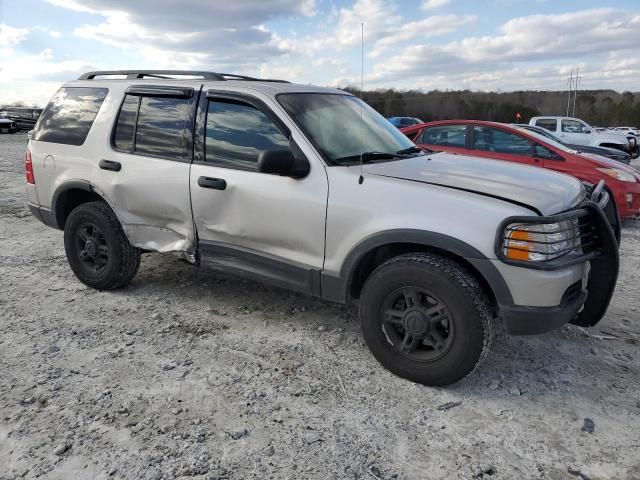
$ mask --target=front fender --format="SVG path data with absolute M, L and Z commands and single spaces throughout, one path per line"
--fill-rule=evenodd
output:
M 510 291 L 503 277 L 490 260 L 476 248 L 456 238 L 443 234 L 429 231 L 409 229 L 394 229 L 373 234 L 363 240 L 353 247 L 345 259 L 340 272 L 337 276 L 326 272 L 322 273 L 322 296 L 329 300 L 344 303 L 349 300 L 349 292 L 357 267 L 367 254 L 385 245 L 404 244 L 413 244 L 428 248 L 437 249 L 464 260 L 469 264 L 480 274 L 490 287 L 499 305 L 513 305 L 513 300 Z

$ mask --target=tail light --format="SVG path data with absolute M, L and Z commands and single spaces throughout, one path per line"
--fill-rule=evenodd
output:
M 35 184 L 35 179 L 33 169 L 32 159 L 31 152 L 27 149 L 25 153 L 25 170 L 27 183 L 31 184 Z

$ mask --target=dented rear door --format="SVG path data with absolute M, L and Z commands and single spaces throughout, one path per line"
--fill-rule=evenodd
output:
M 199 88 L 165 85 L 157 86 L 145 84 L 140 86 L 132 86 L 127 89 L 110 140 L 111 146 L 102 159 L 96 159 L 96 168 L 100 168 L 100 185 L 116 212 L 130 241 L 134 246 L 159 252 L 178 251 L 191 252 L 194 248 L 194 238 L 189 191 L 189 172 L 192 153 L 192 138 L 194 109 Z

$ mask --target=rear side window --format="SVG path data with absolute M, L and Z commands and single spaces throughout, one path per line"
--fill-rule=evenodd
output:
M 557 127 L 557 120 L 553 119 L 538 119 L 535 123 L 536 126 L 543 128 L 550 131 L 555 132 Z
M 430 127 L 424 129 L 421 136 L 415 140 L 415 143 L 456 147 L 461 148 L 465 148 L 466 140 L 466 125 L 462 124 L 463 125 L 450 125 Z
M 474 149 L 478 150 L 516 155 L 528 156 L 532 156 L 532 143 L 528 140 L 518 135 L 498 129 L 490 127 L 484 127 L 474 126 Z
M 108 92 L 107 88 L 79 87 L 62 87 L 54 96 L 41 114 L 32 138 L 37 141 L 79 146 L 84 143 L 99 110 Z
M 189 111 L 190 98 L 178 98 L 126 95 L 118 116 L 113 138 L 114 146 L 118 149 L 138 154 L 156 156 L 164 158 L 175 159 L 182 158 L 184 151 L 184 145 L 183 138 Z
M 280 130 L 264 112 L 248 104 L 236 101 L 216 100 L 209 102 L 207 115 L 206 130 L 205 157 L 206 161 L 225 167 L 243 170 L 256 171 L 258 158 L 261 151 L 275 149 L 289 149 L 289 141 Z
M 535 144 L 534 149 L 534 156 L 537 158 L 552 160 L 564 160 L 561 156 L 550 150 L 538 144 Z

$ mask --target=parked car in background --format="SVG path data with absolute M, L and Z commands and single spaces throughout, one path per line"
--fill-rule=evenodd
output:
M 15 123 L 11 120 L 7 118 L 1 118 L 0 116 L 0 133 L 14 133 L 18 131 L 18 129 Z
M 401 130 L 420 147 L 429 149 L 502 160 L 546 168 L 571 175 L 583 181 L 595 185 L 601 180 L 605 181 L 606 187 L 614 199 L 619 216 L 626 217 L 640 216 L 640 172 L 634 168 L 600 156 L 587 153 L 579 154 L 574 150 L 552 140 L 525 129 L 504 124 L 484 121 L 450 120 L 432 122 L 405 128 Z
M 640 129 L 633 127 L 615 127 L 613 130 L 617 132 L 622 132 L 632 134 L 636 136 L 640 136 Z
M 579 119 L 570 117 L 541 116 L 532 118 L 528 124 L 544 128 L 555 134 L 565 142 L 576 145 L 581 145 L 605 147 L 618 149 L 630 154 L 634 158 L 640 157 L 640 147 L 638 139 L 635 135 L 627 134 L 625 132 L 607 131 L 597 131 L 585 122 Z
M 597 147 L 581 145 L 570 144 L 564 141 L 548 130 L 544 128 L 527 124 L 515 124 L 515 126 L 529 130 L 559 143 L 569 148 L 577 151 L 577 153 L 589 153 L 602 156 L 629 165 L 631 161 L 631 155 L 621 150 L 604 147 Z
M 423 123 L 423 121 L 417 118 L 413 117 L 390 117 L 388 119 L 390 123 L 398 128 L 406 127 L 417 124 Z
M 42 108 L 20 107 L 7 107 L 7 116 L 14 121 L 19 130 L 32 130 L 34 127 L 39 117 L 42 112 Z
M 46 224 L 64 231 L 64 245 L 70 267 L 80 281 L 96 289 L 107 290 L 126 285 L 138 271 L 142 251 L 175 252 L 193 264 L 311 294 L 343 304 L 358 299 L 363 338 L 377 360 L 399 376 L 430 385 L 447 385 L 470 373 L 487 353 L 494 335 L 494 320 L 499 314 L 510 333 L 541 333 L 568 323 L 592 327 L 604 316 L 616 284 L 619 262 L 617 241 L 602 209 L 611 204 L 603 184 L 591 190 L 573 178 L 550 171 L 483 159 L 442 154 L 430 158 L 367 104 L 345 91 L 210 72 L 155 71 L 90 72 L 62 86 L 48 105 L 28 143 L 25 159 L 27 197 L 31 213 Z M 180 73 L 189 79 L 169 78 Z

